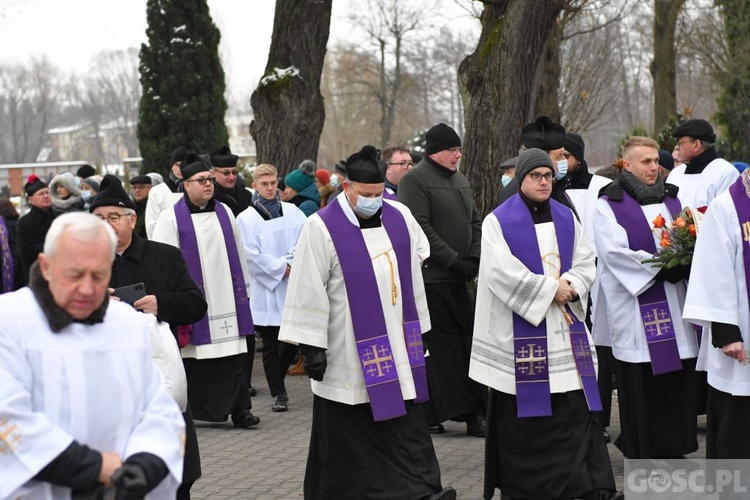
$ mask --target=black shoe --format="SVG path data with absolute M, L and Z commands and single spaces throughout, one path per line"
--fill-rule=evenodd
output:
M 257 396 L 257 391 L 254 387 L 250 386 L 249 389 L 249 394 L 252 398 L 253 397 Z
M 233 424 L 235 428 L 249 428 L 258 425 L 260 422 L 260 418 L 253 415 L 249 409 L 244 409 L 246 410 L 242 410 L 237 414 L 232 416 Z
M 279 395 L 279 396 L 284 403 L 288 403 L 289 401 L 288 393 L 284 392 L 283 393 Z
M 427 425 L 430 433 L 433 434 L 443 434 L 445 433 L 445 429 L 443 425 L 439 423 L 432 423 Z
M 603 432 L 605 443 L 610 443 L 611 441 L 610 435 L 606 429 L 604 429 Z
M 479 411 L 475 411 L 472 415 L 467 422 L 467 427 L 466 432 L 468 435 L 481 438 L 485 437 L 486 426 L 486 422 L 484 417 Z
M 288 410 L 287 402 L 282 398 L 282 395 L 280 395 L 275 397 L 274 400 L 272 404 L 272 411 L 275 412 L 284 412 Z
M 457 496 L 456 490 L 452 487 L 446 487 L 438 493 L 436 493 L 430 496 L 430 500 L 456 500 Z

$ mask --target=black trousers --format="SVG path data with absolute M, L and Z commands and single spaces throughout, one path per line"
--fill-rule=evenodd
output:
M 263 344 L 262 353 L 263 365 L 266 378 L 272 397 L 275 397 L 286 392 L 284 381 L 287 371 L 297 351 L 298 347 L 278 340 L 280 326 L 256 326 L 256 330 L 261 334 Z

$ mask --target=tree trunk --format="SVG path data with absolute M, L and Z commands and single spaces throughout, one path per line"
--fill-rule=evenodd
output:
M 561 78 L 561 61 L 560 46 L 562 42 L 563 24 L 558 16 L 554 23 L 543 52 L 539 67 L 538 89 L 535 106 L 535 116 L 549 116 L 554 123 L 561 123 L 560 103 L 558 94 Z
M 654 104 L 654 114 L 653 133 L 657 134 L 670 118 L 676 116 L 677 109 L 676 88 L 676 67 L 675 62 L 676 56 L 675 37 L 677 17 L 686 0 L 654 0 L 653 45 L 653 60 L 650 66 L 650 72 L 653 80 Z
M 483 215 L 489 213 L 496 205 L 500 176 L 497 166 L 506 159 L 516 154 L 521 144 L 521 130 L 524 124 L 532 120 L 533 102 L 537 87 L 539 62 L 553 24 L 563 4 L 554 0 L 506 0 L 485 3 L 481 18 L 482 30 L 477 47 L 473 53 L 462 61 L 458 71 L 465 112 L 464 154 L 461 167 L 471 183 L 478 208 Z
M 271 46 L 264 76 L 250 98 L 255 117 L 250 126 L 250 132 L 256 144 L 258 163 L 271 163 L 277 167 L 281 175 L 295 168 L 304 159 L 316 160 L 325 117 L 324 103 L 320 90 L 321 76 L 329 33 L 332 4 L 332 0 L 277 0 L 275 11 Z

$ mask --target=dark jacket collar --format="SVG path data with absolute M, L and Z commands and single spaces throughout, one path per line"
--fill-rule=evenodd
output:
M 125 250 L 122 254 L 121 258 L 124 260 L 131 260 L 137 263 L 141 263 L 143 259 L 144 241 L 136 232 L 133 232 L 132 237 L 131 243 Z
M 75 320 L 63 309 L 56 304 L 49 289 L 49 285 L 42 275 L 37 262 L 30 267 L 29 282 L 29 286 L 45 316 L 52 331 L 58 333 L 65 328 L 74 322 L 82 323 L 90 325 L 103 322 L 108 304 L 109 299 L 107 294 L 101 305 L 87 318 L 83 320 Z
M 424 160 L 429 165 L 443 175 L 449 178 L 455 174 L 458 170 L 452 170 L 440 164 L 429 157 L 425 157 Z
M 552 218 L 549 199 L 542 202 L 537 202 L 530 199 L 519 189 L 518 193 L 521 199 L 530 211 L 533 220 L 535 224 L 548 222 L 552 222 Z
M 685 174 L 700 174 L 717 156 L 716 149 L 712 146 L 701 153 L 691 160 L 686 166 Z

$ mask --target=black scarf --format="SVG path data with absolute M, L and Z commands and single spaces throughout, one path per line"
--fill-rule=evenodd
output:
M 101 305 L 87 318 L 82 320 L 76 320 L 63 309 L 56 304 L 52 295 L 49 289 L 49 283 L 43 278 L 37 261 L 30 267 L 29 282 L 29 286 L 32 291 L 48 322 L 51 330 L 56 334 L 74 322 L 82 323 L 90 325 L 103 322 L 108 304 L 109 300 L 109 295 L 105 295 L 105 298 Z
M 648 205 L 662 202 L 665 194 L 665 184 L 663 178 L 659 175 L 655 184 L 651 186 L 645 184 L 628 171 L 623 169 L 620 178 L 620 183 L 625 191 L 635 198 L 640 205 Z

